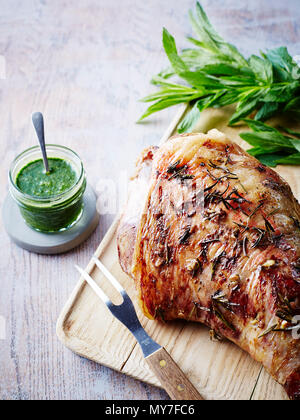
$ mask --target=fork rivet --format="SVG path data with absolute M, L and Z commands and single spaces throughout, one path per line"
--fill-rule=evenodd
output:
M 166 365 L 167 364 L 165 360 L 161 360 L 160 363 L 160 365 L 161 367 L 165 367 Z

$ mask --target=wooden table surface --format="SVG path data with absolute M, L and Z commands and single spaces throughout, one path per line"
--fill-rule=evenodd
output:
M 184 36 L 190 33 L 187 11 L 196 4 L 194 0 L 152 0 L 145 2 L 137 0 L 85 0 L 81 2 L 73 0 L 0 0 L 0 134 L 0 152 L 3 160 L 0 169 L 1 202 L 7 191 L 7 172 L 14 155 L 37 142 L 29 118 L 33 111 L 43 111 L 46 121 L 47 141 L 68 146 L 77 151 L 82 157 L 90 182 L 100 197 L 100 207 L 103 211 L 110 195 L 104 185 L 114 187 L 121 202 L 125 179 L 129 176 L 138 153 L 146 146 L 157 143 L 176 110 L 168 110 L 142 125 L 134 124 L 145 107 L 137 100 L 150 91 L 148 80 L 166 64 L 161 44 L 161 30 L 164 25 L 175 35 L 180 47 L 185 47 Z M 166 393 L 74 355 L 62 346 L 55 335 L 55 324 L 60 311 L 78 279 L 73 263 L 85 266 L 114 218 L 114 203 L 109 203 L 109 213 L 101 216 L 99 226 L 91 238 L 75 250 L 61 256 L 43 256 L 31 254 L 15 246 L 8 238 L 1 222 L 0 291 L 0 329 L 5 320 L 6 336 L 0 331 L 0 399 L 167 399 Z M 247 55 L 264 48 L 287 45 L 293 55 L 300 54 L 300 13 L 299 0 L 202 0 L 203 6 L 221 34 L 234 43 Z M 6 64 L 6 75 L 3 79 L 3 60 Z

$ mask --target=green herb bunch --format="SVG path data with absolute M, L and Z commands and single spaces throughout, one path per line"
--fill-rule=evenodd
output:
M 275 128 L 265 124 L 263 122 L 246 119 L 245 121 L 252 130 L 252 132 L 241 133 L 240 137 L 250 144 L 253 148 L 246 151 L 257 158 L 264 164 L 271 167 L 275 167 L 279 164 L 284 165 L 300 165 L 300 133 L 286 128 L 281 127 L 281 132 Z
M 171 66 L 152 79 L 152 83 L 161 89 L 141 100 L 151 104 L 139 121 L 156 112 L 180 103 L 191 103 L 192 108 L 180 124 L 178 131 L 182 133 L 191 131 L 198 120 L 202 110 L 211 107 L 221 107 L 232 104 L 238 104 L 236 110 L 228 124 L 233 125 L 255 113 L 254 120 L 259 121 L 264 121 L 275 115 L 286 111 L 296 116 L 300 117 L 300 68 L 289 54 L 286 46 L 266 51 L 258 56 L 253 54 L 248 60 L 240 53 L 236 47 L 228 43 L 218 34 L 209 21 L 201 5 L 197 3 L 195 15 L 190 11 L 190 18 L 192 26 L 197 38 L 187 37 L 194 47 L 185 50 L 179 55 L 173 36 L 164 28 L 163 33 L 163 45 Z M 174 82 L 174 76 L 180 79 Z

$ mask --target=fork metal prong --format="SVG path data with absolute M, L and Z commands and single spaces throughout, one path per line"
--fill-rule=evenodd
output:
M 100 261 L 93 257 L 93 260 L 107 279 L 111 281 L 111 282 L 121 294 L 123 298 L 123 303 L 120 305 L 114 305 L 107 296 L 88 273 L 75 264 L 75 266 L 78 271 L 104 303 L 113 315 L 129 329 L 140 345 L 143 351 L 145 358 L 162 347 L 154 341 L 146 332 L 143 328 L 138 318 L 133 304 L 130 298 L 124 289 Z
M 112 304 L 112 303 L 108 297 L 96 283 L 86 271 L 81 268 L 77 265 L 75 265 L 75 267 L 79 272 L 81 275 L 87 282 L 94 291 L 100 298 L 103 302 L 104 304 L 108 305 Z
M 99 259 L 94 256 L 93 256 L 92 260 L 93 260 L 99 269 L 102 273 L 111 283 L 120 293 L 124 295 L 126 292 L 119 282 L 117 280 L 108 270 L 99 260 Z

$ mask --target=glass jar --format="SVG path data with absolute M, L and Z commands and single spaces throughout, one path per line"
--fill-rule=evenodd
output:
M 9 173 L 9 187 L 11 195 L 18 205 L 21 213 L 26 223 L 35 230 L 48 233 L 62 231 L 68 229 L 78 222 L 83 212 L 83 197 L 86 187 L 86 177 L 82 162 L 78 155 L 70 149 L 66 147 L 58 145 L 46 145 L 47 154 L 48 158 L 59 158 L 65 160 L 75 172 L 76 178 L 74 185 L 62 193 L 45 198 L 28 195 L 19 189 L 16 182 L 19 174 L 22 169 L 32 162 L 41 159 L 41 152 L 39 146 L 29 148 L 19 155 L 16 158 L 12 163 Z

